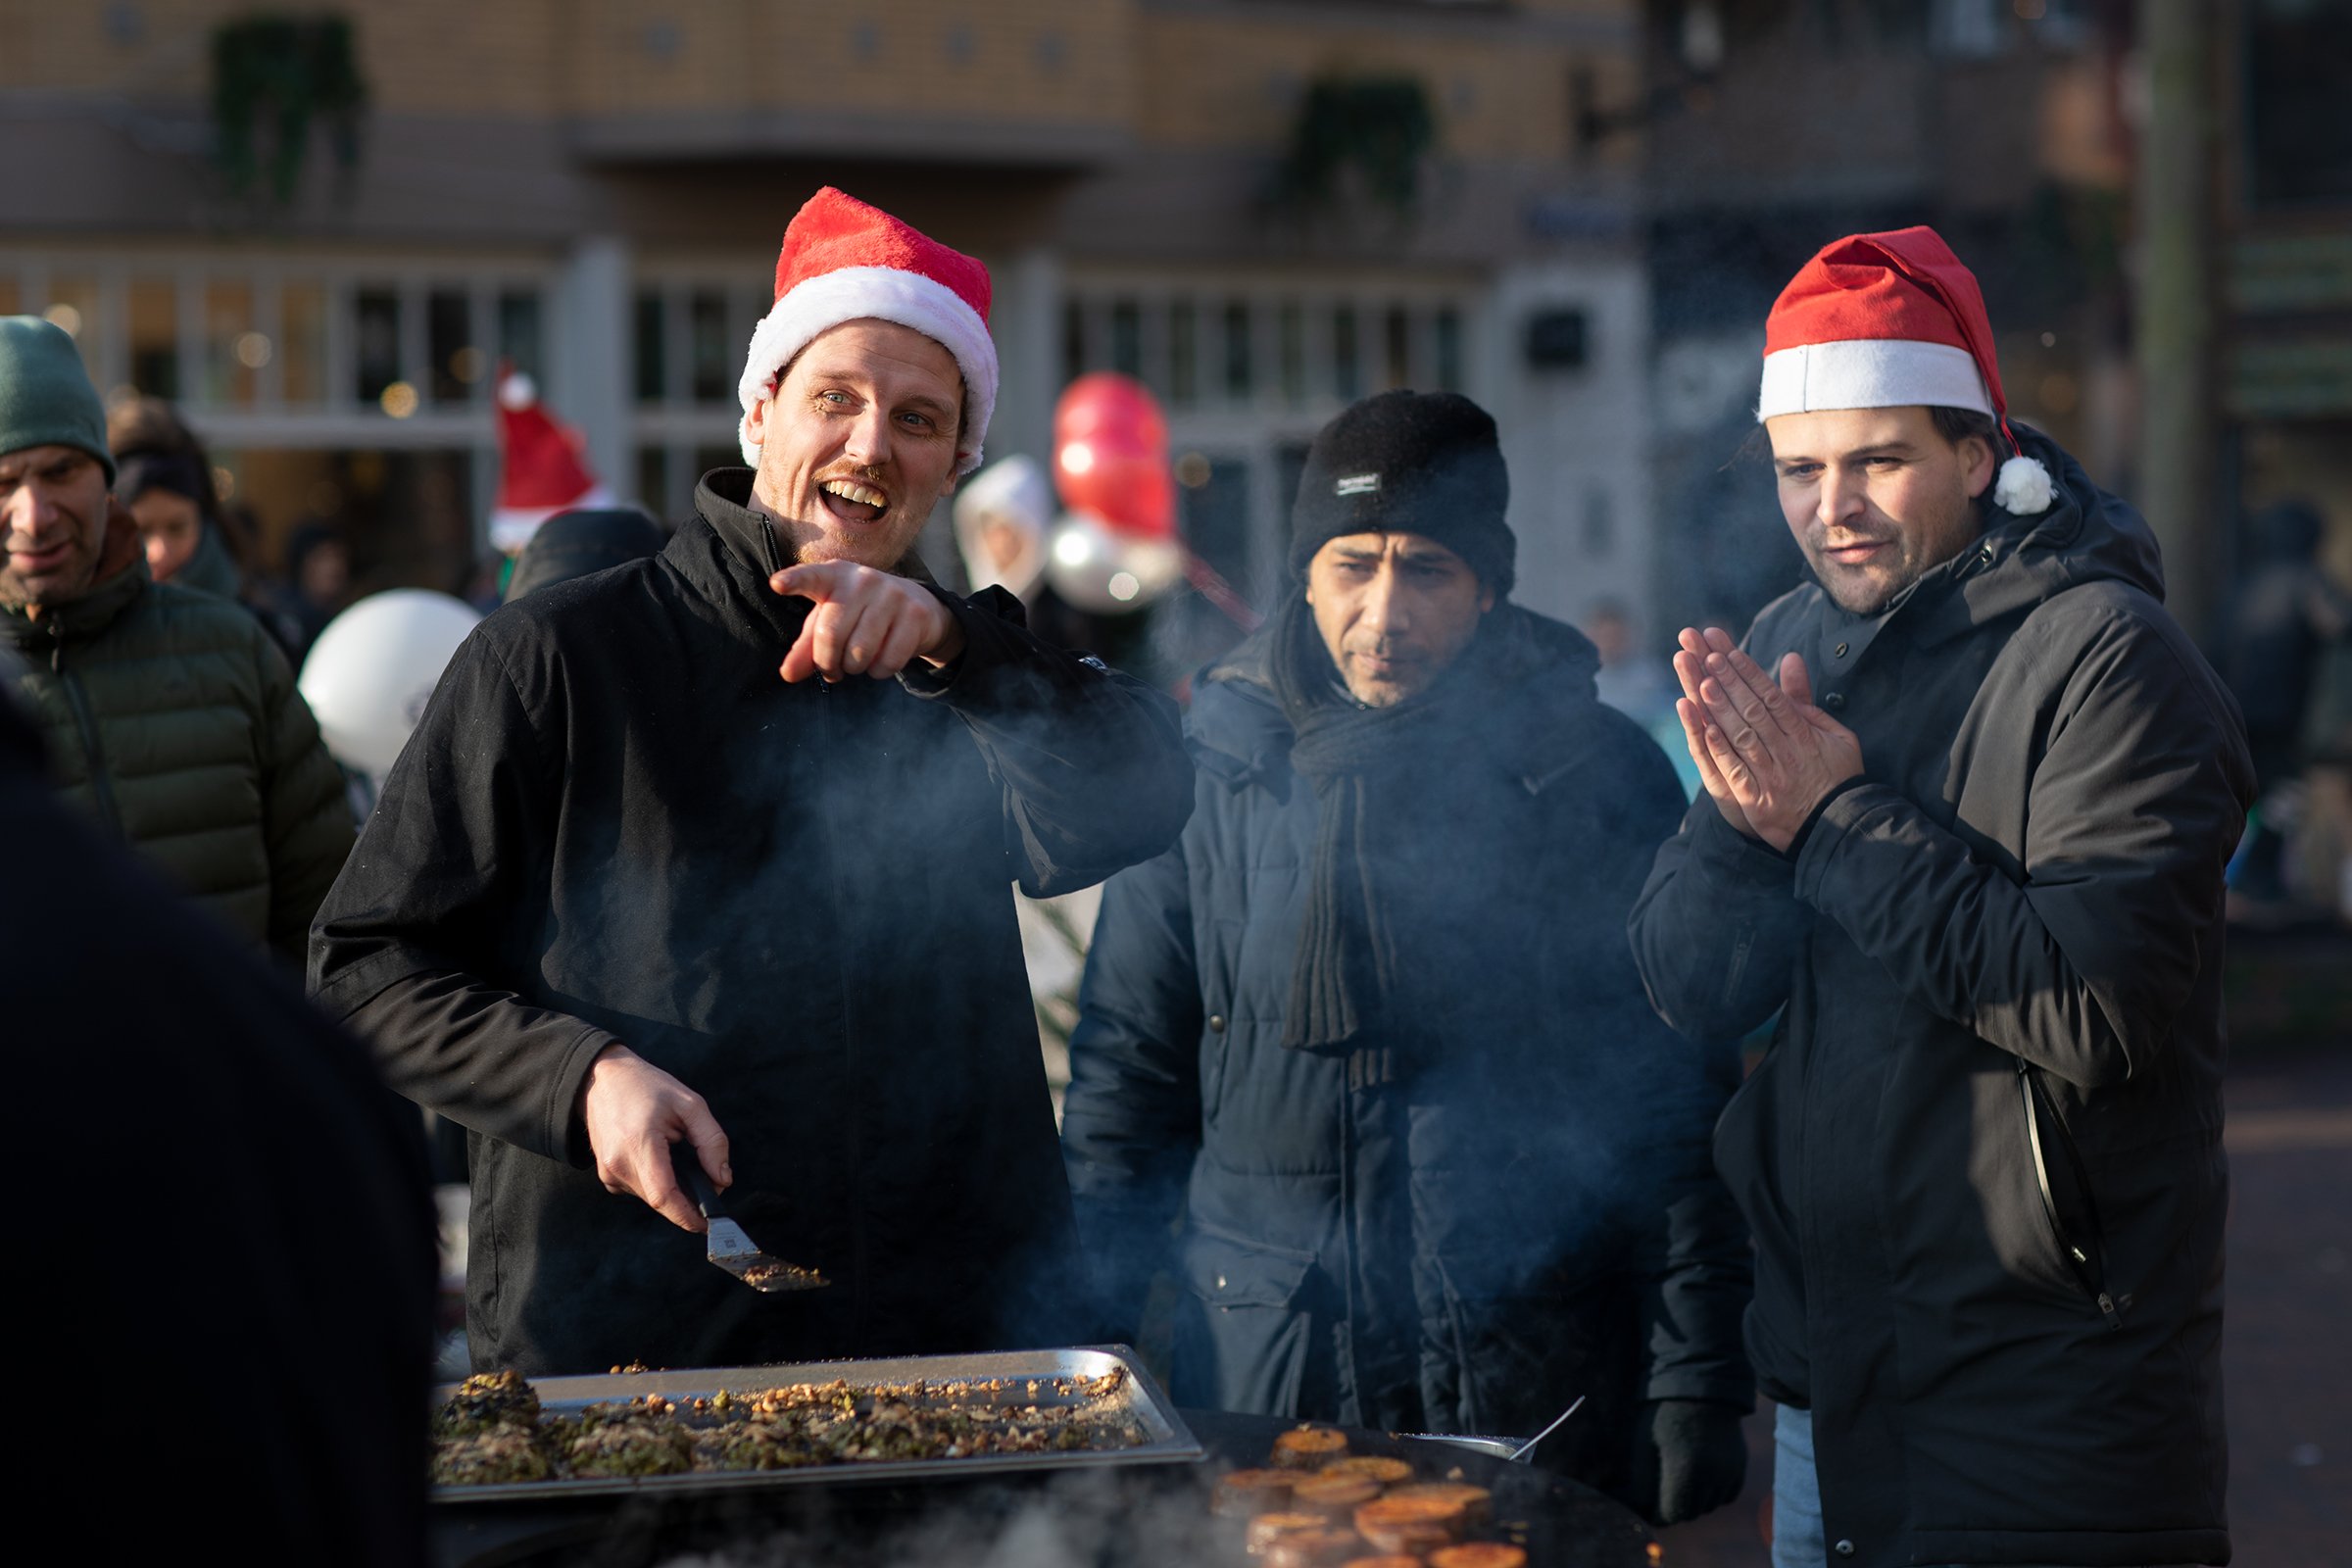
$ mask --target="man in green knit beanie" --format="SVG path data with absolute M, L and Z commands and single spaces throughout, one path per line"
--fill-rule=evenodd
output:
M 300 964 L 311 920 L 354 838 L 342 783 L 283 657 L 242 607 L 195 590 L 151 582 L 135 521 L 113 499 L 116 465 L 107 445 L 105 410 L 69 334 L 38 317 L 0 317 L 0 646 L 12 647 L 24 666 L 10 679 L 41 730 L 58 789 L 116 837 L 140 849 L 183 891 L 237 931 Z

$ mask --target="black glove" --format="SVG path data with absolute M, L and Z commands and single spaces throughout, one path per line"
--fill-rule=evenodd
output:
M 1690 1520 L 1734 1501 L 1746 1479 L 1747 1449 L 1741 1423 L 1743 1412 L 1734 1405 L 1691 1399 L 1665 1399 L 1642 1404 L 1637 1419 L 1631 1469 L 1633 1502 L 1654 1525 L 1667 1526 Z

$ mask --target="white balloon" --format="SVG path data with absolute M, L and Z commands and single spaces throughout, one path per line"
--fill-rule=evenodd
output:
M 325 626 L 308 654 L 297 685 L 316 716 L 328 751 L 344 765 L 380 782 L 399 756 L 452 655 L 481 618 L 472 608 L 452 596 L 420 589 L 397 589 L 374 594 L 350 606 Z
M 1047 581 L 1065 602 L 1085 612 L 1101 615 L 1124 614 L 1142 609 L 1166 592 L 1184 575 L 1184 559 L 1181 547 L 1171 540 L 1142 539 L 1120 533 L 1089 513 L 1069 513 L 1058 521 L 1052 538 L 1046 567 Z

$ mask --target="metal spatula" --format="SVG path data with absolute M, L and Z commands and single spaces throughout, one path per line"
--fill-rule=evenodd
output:
M 673 1163 L 707 1221 L 707 1260 L 755 1289 L 768 1294 L 826 1288 L 832 1283 L 818 1271 L 771 1257 L 756 1247 L 737 1221 L 728 1217 L 691 1144 L 672 1145 Z

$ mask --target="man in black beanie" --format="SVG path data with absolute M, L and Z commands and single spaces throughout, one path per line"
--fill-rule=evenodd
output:
M 1294 512 L 1293 591 L 1268 625 L 1200 678 L 1188 730 L 1198 768 L 1196 813 L 1175 848 L 1107 884 L 1074 1032 L 1063 1152 L 1112 1324 L 1133 1331 L 1155 1270 L 1178 1285 L 1171 1376 L 1178 1402 L 1401 1430 L 1531 1436 L 1580 1395 L 1588 1404 L 1538 1455 L 1668 1523 L 1732 1501 L 1745 1473 L 1739 1422 L 1752 1396 L 1738 1327 L 1749 1287 L 1744 1236 L 1708 1157 L 1709 1129 L 1735 1075 L 1726 1054 L 1684 1042 L 1655 1019 L 1637 977 L 1623 925 L 1655 846 L 1679 818 L 1684 796 L 1657 746 L 1594 696 L 1595 650 L 1578 631 L 1509 603 L 1515 546 L 1494 421 L 1467 398 L 1396 391 L 1352 406 L 1314 441 Z

